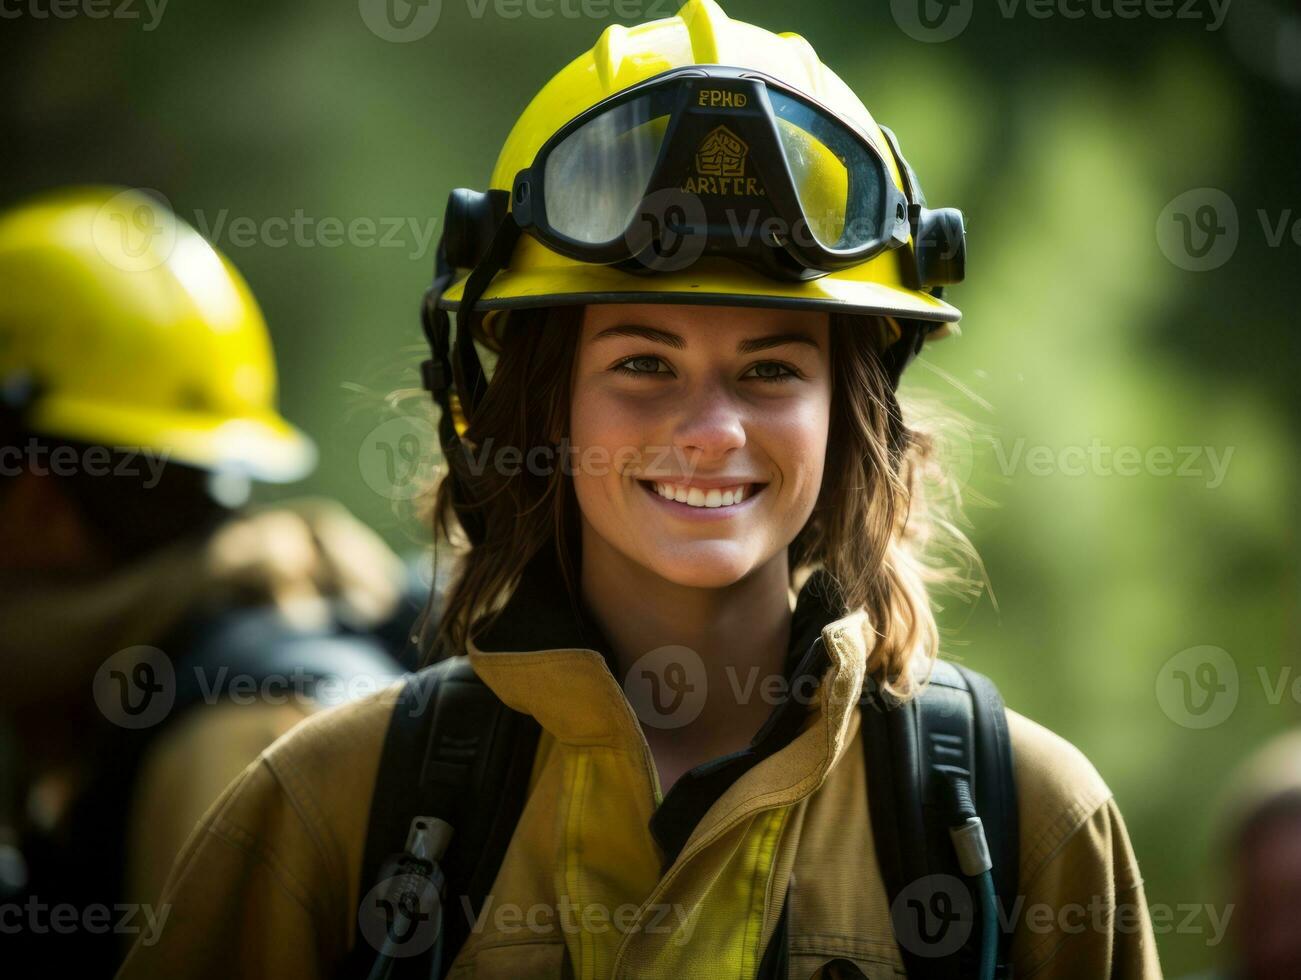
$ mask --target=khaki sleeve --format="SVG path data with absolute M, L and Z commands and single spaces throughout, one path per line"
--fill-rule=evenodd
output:
M 309 703 L 301 700 L 280 705 L 261 703 L 242 705 L 223 703 L 199 707 L 180 720 L 150 752 L 142 764 L 138 785 L 132 802 L 127 855 L 126 899 L 134 903 L 155 903 L 160 896 L 168 874 L 185 841 L 210 806 L 252 760 L 311 712 Z
M 1019 800 L 1021 854 L 1019 888 L 1011 914 L 1015 929 L 1012 952 L 1014 976 L 1039 980 L 1074 980 L 1081 977 L 1159 980 L 1162 976 L 1140 871 L 1121 813 L 1110 790 L 1084 754 L 1061 737 L 1010 710 L 1008 714 Z
M 333 977 L 351 945 L 357 919 L 359 879 L 371 799 L 385 733 L 401 685 L 399 681 L 376 694 L 334 707 L 315 710 L 252 761 L 208 809 L 187 839 L 147 919 L 151 926 L 138 935 L 117 977 L 125 980 L 230 980 L 311 980 Z
M 1041 980 L 1085 977 L 1159 980 L 1162 976 L 1143 884 L 1119 809 L 1111 798 L 1089 815 L 1044 864 L 1018 898 L 1023 907 L 1012 911 L 1019 916 L 1013 946 L 1014 975 Z
M 318 948 L 319 924 L 326 917 L 319 888 L 330 880 L 324 855 L 303 852 L 313 837 L 295 807 L 290 804 L 264 757 L 251 764 L 215 803 L 184 847 L 149 920 L 151 927 L 138 936 L 117 976 L 126 980 L 172 977 L 198 980 L 239 977 L 251 980 L 305 980 L 323 975 L 320 965 L 331 954 Z

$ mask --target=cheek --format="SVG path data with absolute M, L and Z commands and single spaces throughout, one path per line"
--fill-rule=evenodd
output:
M 636 471 L 636 450 L 645 445 L 649 424 L 646 417 L 623 399 L 595 384 L 583 385 L 575 385 L 571 400 L 570 457 L 574 487 L 579 506 L 588 519 L 599 526 L 609 522 L 601 516 L 616 504 L 621 492 L 619 485 L 630 471 Z
M 617 468 L 620 472 L 627 467 L 625 461 L 629 447 L 634 449 L 644 444 L 652 424 L 646 413 L 639 411 L 625 399 L 597 384 L 577 386 L 572 396 L 571 423 L 571 442 L 577 453 L 610 458 L 614 464 L 599 472 L 609 473 Z
M 571 401 L 571 434 L 574 445 L 578 447 L 585 446 L 606 445 L 608 440 L 617 436 L 612 414 L 613 400 L 599 386 L 581 383 L 575 386 Z
M 772 420 L 772 424 L 766 427 L 767 450 L 781 474 L 785 491 L 798 499 L 811 510 L 820 489 L 825 466 L 830 416 L 829 400 L 819 398 L 800 401 Z

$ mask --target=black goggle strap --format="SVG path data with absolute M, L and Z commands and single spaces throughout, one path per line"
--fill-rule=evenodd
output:
M 484 259 L 474 268 L 466 282 L 457 316 L 457 334 L 453 351 L 456 356 L 458 371 L 455 378 L 462 411 L 467 422 L 473 417 L 487 388 L 487 379 L 474 344 L 472 326 L 479 314 L 474 309 L 497 273 L 507 268 L 522 231 L 512 215 L 507 214 L 498 226 Z
M 456 392 L 461 412 L 467 423 L 472 419 L 486 389 L 486 376 L 474 345 L 471 325 L 476 314 L 474 307 L 496 274 L 507 265 L 522 230 L 508 213 L 498 226 L 486 254 L 467 279 L 457 315 L 456 339 L 453 343 L 451 316 L 440 299 L 455 278 L 456 270 L 448 258 L 445 237 L 438 250 L 434 283 L 426 293 L 422 311 L 422 324 L 432 357 L 422 363 L 422 378 L 440 410 L 438 433 L 444 455 L 449 461 L 464 448 L 456 427 L 451 394 Z M 473 507 L 472 490 L 458 477 L 459 467 L 451 466 L 450 473 L 453 504 L 462 527 L 472 544 L 479 544 L 487 534 L 483 517 Z
M 456 267 L 448 255 L 448 235 L 466 233 L 462 228 L 446 228 L 437 250 L 435 280 L 426 293 L 422 311 L 422 325 L 432 356 L 422 364 L 422 381 L 446 417 L 452 419 L 451 393 L 456 392 L 463 417 L 468 421 L 486 389 L 486 377 L 473 344 L 471 325 L 476 314 L 473 309 L 496 274 L 507 266 L 521 230 L 503 206 L 504 216 L 493 226 L 492 239 L 473 268 L 466 282 L 458 312 L 456 338 L 453 343 L 451 318 L 441 299 L 456 277 Z M 449 207 L 448 224 L 458 220 Z

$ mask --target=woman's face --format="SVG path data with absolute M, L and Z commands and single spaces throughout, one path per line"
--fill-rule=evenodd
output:
M 573 477 L 585 535 L 596 534 L 610 549 L 684 587 L 717 588 L 736 582 L 784 551 L 811 516 L 823 478 L 831 399 L 828 314 L 743 308 L 627 304 L 589 306 L 584 313 L 572 394 Z

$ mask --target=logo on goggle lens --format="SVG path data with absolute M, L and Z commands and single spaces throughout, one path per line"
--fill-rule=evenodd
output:
M 698 148 L 695 157 L 696 176 L 688 177 L 683 189 L 691 193 L 736 196 L 759 196 L 763 194 L 756 178 L 745 176 L 749 145 L 725 126 L 719 126 L 707 135 Z

